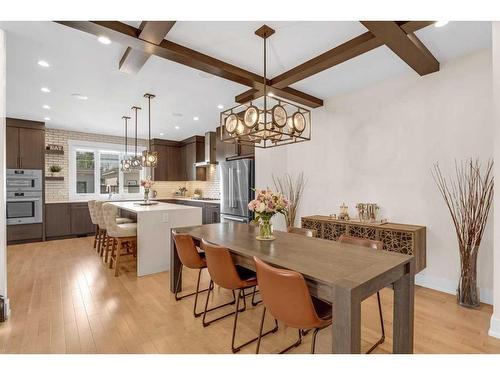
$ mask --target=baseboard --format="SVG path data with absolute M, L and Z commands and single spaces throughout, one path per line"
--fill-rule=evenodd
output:
M 500 318 L 499 318 L 494 315 L 491 317 L 490 324 L 490 328 L 487 335 L 500 339 Z
M 415 277 L 415 284 L 421 286 L 454 295 L 456 295 L 457 285 L 457 281 L 442 278 L 432 277 L 427 275 L 417 274 Z M 492 305 L 493 303 L 493 291 L 489 289 L 481 288 L 479 289 L 480 302 Z

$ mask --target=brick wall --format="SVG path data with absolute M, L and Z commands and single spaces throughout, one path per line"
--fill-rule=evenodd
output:
M 69 168 L 68 140 L 74 140 L 89 141 L 105 143 L 124 144 L 124 137 L 70 131 L 47 128 L 45 134 L 46 140 L 46 144 L 53 144 L 62 145 L 64 149 L 64 155 L 46 155 L 45 167 L 47 176 L 52 175 L 49 169 L 51 165 L 60 165 L 63 170 L 55 175 L 64 177 L 64 181 L 45 181 L 45 196 L 46 202 L 63 202 L 69 200 L 68 172 Z M 158 191 L 158 197 L 171 197 L 181 186 L 188 188 L 187 196 L 191 196 L 197 188 L 201 189 L 203 197 L 215 198 L 219 198 L 220 189 L 218 175 L 216 166 L 207 167 L 207 181 L 187 181 L 172 182 L 170 181 L 157 181 L 153 188 Z M 139 140 L 138 144 L 142 146 L 147 146 L 147 140 Z

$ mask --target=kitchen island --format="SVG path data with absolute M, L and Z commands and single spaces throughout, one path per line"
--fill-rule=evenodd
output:
M 109 202 L 122 210 L 134 213 L 137 218 L 137 276 L 143 276 L 164 271 L 168 271 L 170 267 L 171 235 L 171 228 L 202 225 L 202 208 L 161 202 L 154 205 L 146 206 L 140 205 L 139 201 L 134 202 Z

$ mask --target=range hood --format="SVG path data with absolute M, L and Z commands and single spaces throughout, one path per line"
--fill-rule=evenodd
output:
M 205 132 L 205 160 L 202 162 L 193 163 L 195 167 L 207 167 L 211 165 L 217 165 L 216 156 L 216 136 L 217 136 L 216 132 Z

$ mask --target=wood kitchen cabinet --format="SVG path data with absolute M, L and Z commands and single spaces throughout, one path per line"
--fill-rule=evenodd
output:
M 6 137 L 6 167 L 12 169 L 44 169 L 45 157 L 44 159 L 45 145 L 45 138 L 44 123 L 18 119 L 7 118 Z
M 95 226 L 92 224 L 87 202 L 78 202 L 76 203 L 49 203 L 45 205 L 45 237 L 49 239 L 72 236 L 81 236 L 95 233 Z
M 185 162 L 181 147 L 179 142 L 159 139 L 152 139 L 152 150 L 158 152 L 158 163 L 154 170 L 154 180 L 159 181 L 185 181 L 186 177 Z
M 216 158 L 218 162 L 222 162 L 228 160 L 232 160 L 244 158 L 253 158 L 255 151 L 255 147 L 251 145 L 224 142 L 220 140 L 220 126 L 216 130 Z
M 45 205 L 45 237 L 60 237 L 67 236 L 71 235 L 71 208 L 70 204 L 66 203 L 51 203 Z
M 195 167 L 194 165 L 195 163 L 204 161 L 205 157 L 205 141 L 203 137 L 198 136 L 194 136 L 182 142 L 183 146 L 182 145 L 183 150 L 185 165 L 186 181 L 206 181 L 206 168 L 202 167 Z

